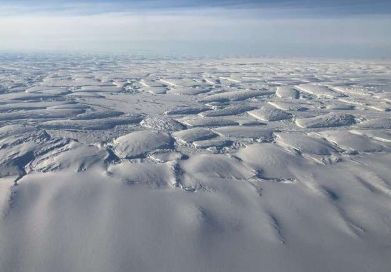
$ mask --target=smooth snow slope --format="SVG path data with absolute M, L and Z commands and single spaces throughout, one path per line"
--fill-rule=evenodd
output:
M 59 271 L 279 271 L 390 271 L 391 263 L 391 105 L 391 66 L 388 62 L 279 59 L 158 59 L 130 56 L 78 55 L 62 56 L 0 55 L 0 272 Z

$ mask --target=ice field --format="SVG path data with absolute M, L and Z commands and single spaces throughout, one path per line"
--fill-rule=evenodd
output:
M 164 58 L 123 55 L 28 55 L 2 54 L 0 58 L 0 272 L 121 271 L 288 271 L 292 272 L 317 271 L 368 271 L 389 272 L 391 266 L 391 62 L 375 60 L 252 58 Z

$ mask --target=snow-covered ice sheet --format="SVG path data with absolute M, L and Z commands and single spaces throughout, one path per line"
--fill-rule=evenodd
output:
M 391 267 L 391 67 L 387 61 L 271 59 L 156 58 L 119 55 L 0 55 L 0 272 L 105 271 L 276 271 L 372 271 L 389 272 Z

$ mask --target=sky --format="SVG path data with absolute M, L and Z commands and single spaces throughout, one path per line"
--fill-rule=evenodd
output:
M 147 0 L 81 0 L 77 1 L 55 0 L 0 0 L 0 52 L 78 52 L 175 54 L 228 56 L 297 57 L 374 58 L 391 58 L 391 1 L 387 0 L 312 0 L 260 0 L 256 1 L 212 0 Z

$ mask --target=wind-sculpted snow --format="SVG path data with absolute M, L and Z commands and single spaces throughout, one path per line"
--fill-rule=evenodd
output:
M 120 158 L 136 158 L 145 155 L 146 153 L 154 151 L 160 149 L 168 149 L 172 147 L 172 138 L 168 134 L 159 132 L 149 131 L 137 131 L 120 137 L 114 140 L 113 147 L 116 152 Z
M 140 124 L 143 126 L 152 130 L 171 131 L 176 131 L 185 130 L 186 126 L 173 119 L 168 118 L 164 117 L 148 117 L 143 120 Z
M 325 128 L 330 127 L 349 126 L 356 123 L 354 116 L 350 114 L 329 113 L 329 114 L 322 115 L 314 117 L 305 118 L 296 120 L 296 124 L 300 127 L 307 128 Z
M 193 129 L 189 129 L 176 132 L 172 134 L 174 137 L 181 141 L 185 143 L 191 143 L 195 141 L 201 141 L 210 139 L 215 137 L 219 135 L 209 129 L 203 128 L 191 128 Z
M 290 147 L 295 149 L 301 152 L 306 153 L 320 155 L 330 155 L 335 152 L 339 151 L 337 147 L 332 145 L 331 143 L 321 138 L 314 137 L 301 133 L 297 133 L 293 132 L 291 133 L 277 133 L 276 143 L 282 146 Z
M 297 89 L 304 92 L 317 96 L 319 98 L 333 98 L 346 96 L 343 94 L 335 92 L 327 87 L 327 86 L 322 85 L 306 84 L 304 85 L 300 85 L 296 86 Z
M 300 95 L 298 91 L 293 87 L 285 86 L 279 86 L 281 87 L 277 87 L 276 94 L 277 96 L 281 98 L 294 99 L 298 99 Z
M 231 58 L 158 58 L 122 55 L 27 55 L 0 55 L 0 271 L 231 271 L 389 271 L 391 251 L 391 87 L 391 65 L 385 61 Z
M 284 111 L 268 105 L 264 105 L 261 109 L 254 110 L 249 112 L 250 115 L 254 117 L 263 121 L 278 121 L 287 119 L 291 118 L 291 114 Z

